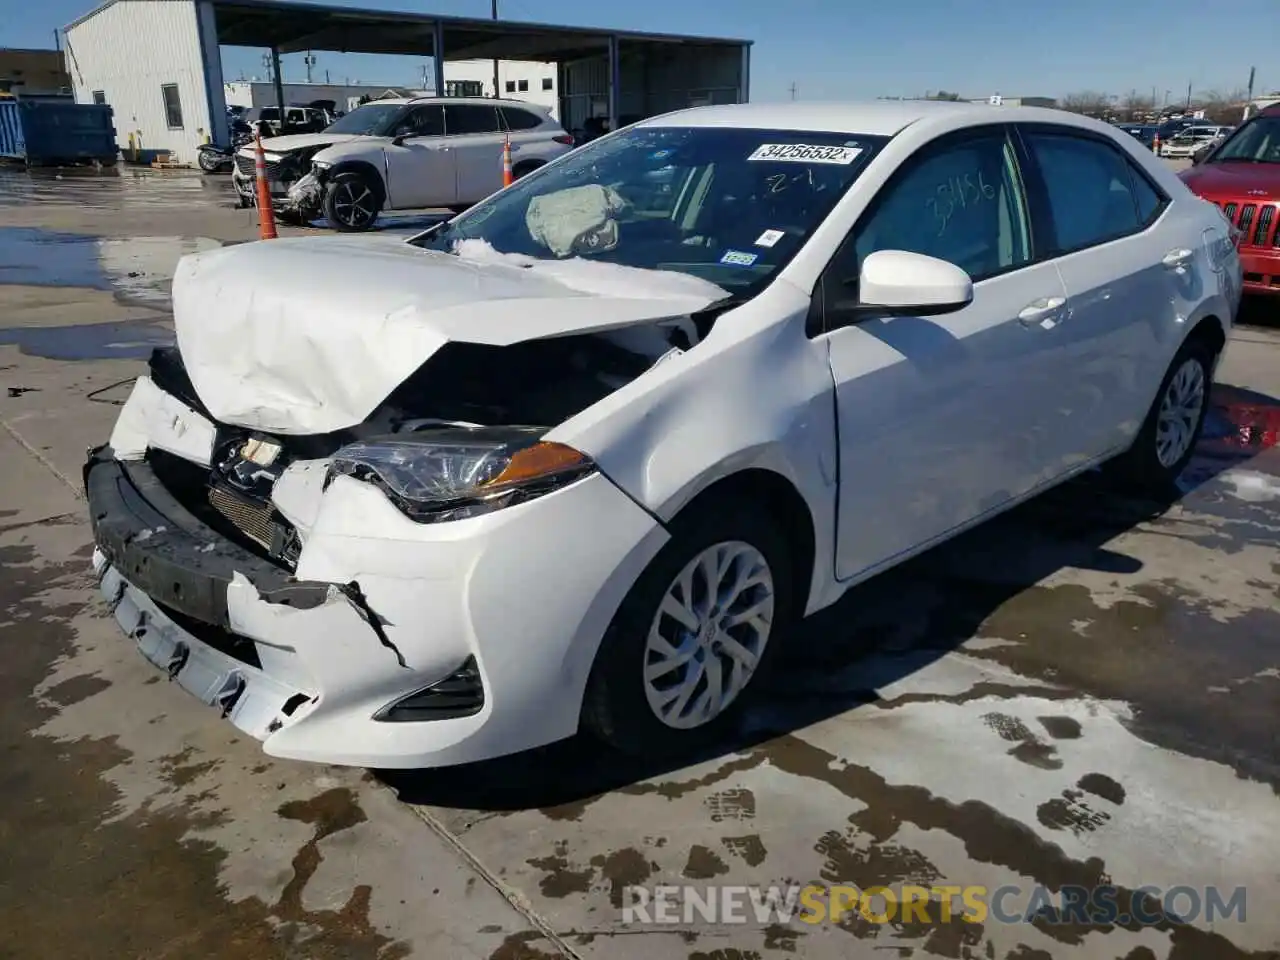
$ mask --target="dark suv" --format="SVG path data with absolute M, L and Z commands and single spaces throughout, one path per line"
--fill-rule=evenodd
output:
M 1198 164 L 1179 175 L 1196 194 L 1218 205 L 1238 232 L 1236 237 L 1244 274 L 1244 288 L 1247 293 L 1280 295 L 1280 104 L 1260 111 L 1219 144 Z

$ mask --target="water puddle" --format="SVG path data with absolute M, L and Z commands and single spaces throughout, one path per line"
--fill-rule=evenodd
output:
M 146 359 L 155 347 L 172 345 L 175 339 L 171 330 L 154 323 L 124 321 L 109 323 L 47 327 L 27 327 L 0 329 L 0 345 L 15 345 L 26 355 L 55 360 Z
M 1254 391 L 1227 385 L 1215 385 L 1212 405 L 1208 413 L 1198 453 L 1231 458 L 1248 458 L 1280 443 L 1280 400 Z
M 119 239 L 57 232 L 34 228 L 0 228 L 0 284 L 89 288 L 112 291 L 120 301 L 153 305 L 168 305 L 171 280 L 179 259 L 185 255 L 221 247 L 222 243 L 212 238 L 168 236 Z

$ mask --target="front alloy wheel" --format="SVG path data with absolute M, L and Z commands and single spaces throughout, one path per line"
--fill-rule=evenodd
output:
M 352 172 L 337 175 L 331 181 L 325 194 L 324 205 L 325 215 L 336 229 L 343 232 L 357 232 L 369 229 L 377 218 L 380 208 L 380 201 L 372 186 L 362 174 Z
M 708 746 L 732 729 L 735 718 L 761 684 L 793 618 L 792 546 L 780 527 L 757 505 L 732 497 L 704 499 L 670 524 L 671 537 L 630 589 L 604 635 L 590 673 L 582 709 L 582 726 L 611 745 L 629 753 L 648 756 L 680 755 Z
M 770 637 L 774 607 L 774 579 L 766 558 L 753 546 L 738 540 L 712 544 L 691 560 L 670 584 L 650 627 L 645 648 L 644 683 L 648 704 L 661 723 L 676 729 L 689 729 L 711 722 L 737 699 L 753 676 Z

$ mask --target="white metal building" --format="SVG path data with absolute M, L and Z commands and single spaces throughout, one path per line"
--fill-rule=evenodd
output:
M 445 72 L 446 88 L 451 95 L 494 96 L 525 101 L 550 108 L 553 115 L 558 115 L 558 68 L 555 62 L 518 61 L 508 60 L 498 61 L 498 91 L 494 91 L 494 62 L 489 60 L 446 61 Z M 460 87 L 464 83 L 471 83 L 471 88 Z
M 749 91 L 749 41 L 628 32 L 339 7 L 288 0 L 109 0 L 65 27 L 65 55 L 77 102 L 108 102 L 113 108 L 120 147 L 136 144 L 145 153 L 163 151 L 191 163 L 201 142 L 228 140 L 225 93 L 219 48 L 223 45 L 265 48 L 271 52 L 278 78 L 280 54 L 307 51 L 405 55 L 432 60 L 434 89 L 464 95 L 479 82 L 484 93 L 492 93 L 492 61 L 500 60 L 499 94 L 552 105 L 565 128 L 578 130 L 589 116 L 605 119 L 611 127 L 692 104 L 745 102 Z M 287 104 L 283 83 L 276 83 L 276 103 Z
M 519 61 L 499 61 L 499 96 L 534 103 L 549 108 L 554 116 L 558 111 L 557 64 Z M 352 110 L 362 96 L 380 99 L 390 88 L 385 84 L 353 83 L 283 82 L 283 94 L 287 104 L 304 104 L 319 100 L 333 100 L 341 110 Z M 491 97 L 495 95 L 493 80 L 494 68 L 492 60 L 471 60 L 445 63 L 445 89 L 448 96 Z M 224 82 L 224 97 L 227 105 L 250 108 L 275 105 L 277 93 L 274 82 L 254 79 Z

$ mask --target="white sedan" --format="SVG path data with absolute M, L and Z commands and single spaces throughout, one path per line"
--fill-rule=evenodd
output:
M 1192 157 L 1203 148 L 1223 139 L 1231 132 L 1231 127 L 1199 125 L 1186 128 L 1161 145 L 1160 156 L 1167 159 L 1184 159 Z
M 1104 464 L 1125 482 L 1166 489 L 1190 459 L 1240 292 L 1241 268 L 1228 223 L 1126 133 L 1058 111 L 919 102 L 860 105 L 742 105 L 684 110 L 630 126 L 559 159 L 451 221 L 413 238 L 327 236 L 234 246 L 184 258 L 172 285 L 178 349 L 158 351 L 85 473 L 102 592 L 145 657 L 279 757 L 388 768 L 444 765 L 504 755 L 588 731 L 627 751 L 678 752 L 725 733 L 801 619 L 835 602 L 851 586 L 1082 471 Z

